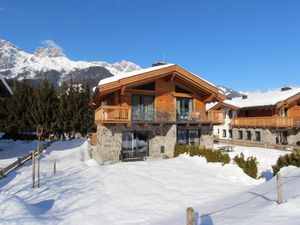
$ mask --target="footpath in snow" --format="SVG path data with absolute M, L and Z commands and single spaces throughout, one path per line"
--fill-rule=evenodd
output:
M 299 224 L 300 216 L 300 194 L 299 190 L 300 180 L 300 169 L 292 167 L 286 168 L 282 171 L 286 203 L 280 205 L 276 203 L 275 179 L 266 182 L 262 179 L 256 180 L 249 177 L 236 165 L 232 164 L 223 166 L 218 163 L 207 163 L 203 157 L 191 157 L 183 155 L 177 158 L 164 160 L 150 160 L 138 162 L 120 163 L 103 166 L 90 159 L 88 152 L 88 143 L 82 139 L 62 142 L 55 142 L 47 150 L 41 162 L 41 189 L 31 189 L 31 168 L 30 163 L 9 175 L 6 179 L 0 180 L 0 224 L 85 224 L 118 225 L 153 224 L 162 225 L 169 224 L 180 225 L 185 224 L 185 211 L 187 207 L 194 207 L 197 212 L 197 224 L 229 224 L 283 224 Z M 52 172 L 53 160 L 57 160 L 57 172 L 54 176 Z

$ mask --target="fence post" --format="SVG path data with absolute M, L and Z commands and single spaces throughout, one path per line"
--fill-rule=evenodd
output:
M 34 150 L 30 153 L 32 153 L 32 157 L 31 155 L 32 161 L 32 188 L 35 188 L 35 151 Z
M 188 207 L 190 208 L 187 208 L 186 213 L 186 225 L 195 225 L 195 220 L 194 209 L 192 207 Z
M 54 160 L 53 165 L 53 173 L 56 174 L 56 160 Z
M 283 197 L 282 183 L 281 180 L 281 174 L 278 172 L 276 176 L 276 180 L 277 194 L 278 204 L 280 204 L 284 202 Z

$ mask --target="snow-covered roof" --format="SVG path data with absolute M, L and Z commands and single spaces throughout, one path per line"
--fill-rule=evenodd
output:
M 1 75 L 0 78 L 2 84 L 3 84 L 6 89 L 10 94 L 11 95 L 13 95 L 13 93 L 11 89 L 5 80 Z
M 157 70 L 165 68 L 176 65 L 174 64 L 167 64 L 165 65 L 155 66 L 143 69 L 137 70 L 130 72 L 125 73 L 121 73 L 118 75 L 117 75 L 100 80 L 99 84 L 97 85 L 102 85 L 110 83 L 121 80 L 122 79 L 135 76 L 141 74 Z
M 117 75 L 100 80 L 101 81 L 97 84 L 99 85 L 102 85 L 110 83 L 121 80 L 122 79 L 138 75 L 149 72 L 165 68 L 170 67 L 175 65 L 177 64 L 173 64 L 169 63 L 168 64 L 157 66 L 153 66 L 148 68 L 136 70 L 131 72 L 121 73 Z M 189 71 L 189 73 L 190 73 L 204 81 L 212 86 L 217 88 L 215 85 L 204 79 L 193 73 Z M 219 93 L 224 94 L 220 91 L 219 89 Z M 187 70 L 185 69 L 181 67 L 182 69 Z
M 285 100 L 299 93 L 300 93 L 300 87 L 294 87 L 289 90 L 283 91 L 280 90 L 282 89 L 277 89 L 271 90 L 267 92 L 257 92 L 247 93 L 247 98 L 243 99 L 242 97 L 234 98 L 230 100 L 225 100 L 224 102 L 231 105 L 241 108 L 253 107 L 264 106 L 268 106 L 275 105 L 280 102 Z

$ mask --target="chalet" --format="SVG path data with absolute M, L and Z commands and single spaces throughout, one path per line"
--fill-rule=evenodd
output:
M 175 64 L 165 64 L 161 65 L 155 65 L 149 68 L 114 76 L 101 80 L 94 92 L 91 104 L 95 111 L 95 122 L 97 126 L 96 151 L 103 162 L 110 162 L 151 157 L 173 157 L 175 143 L 204 145 L 203 146 L 211 147 L 213 143 L 211 128 L 213 124 L 218 124 L 223 123 L 224 115 L 222 111 L 211 111 L 207 114 L 205 108 L 206 103 L 213 101 L 223 101 L 226 97 L 220 93 L 217 87 Z
M 264 93 L 254 93 L 230 100 L 226 100 L 221 103 L 207 105 L 209 110 L 222 110 L 226 115 L 225 123 L 221 126 L 214 126 L 214 135 L 221 139 L 241 140 L 283 145 L 300 145 L 300 88 L 294 88 L 286 87 L 281 89 L 271 91 Z
M 11 89 L 3 77 L 0 76 L 0 98 L 12 96 L 12 94 L 13 94 Z

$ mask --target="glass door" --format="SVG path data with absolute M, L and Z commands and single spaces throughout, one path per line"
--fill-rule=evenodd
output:
M 132 116 L 134 121 L 149 121 L 154 120 L 154 96 L 146 95 L 133 95 L 132 98 Z
M 193 112 L 193 99 L 187 98 L 176 98 L 176 119 L 179 120 L 190 120 L 190 113 Z
M 145 131 L 131 131 L 127 132 L 123 132 L 122 137 L 122 148 L 121 152 L 123 161 L 124 160 L 129 159 L 144 159 L 145 157 L 149 155 L 149 132 Z

